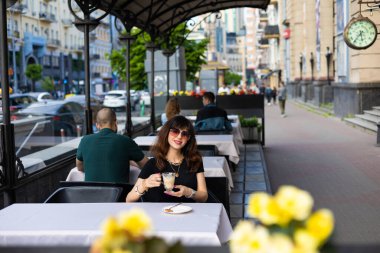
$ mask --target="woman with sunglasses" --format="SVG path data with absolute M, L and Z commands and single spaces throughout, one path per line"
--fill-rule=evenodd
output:
M 175 116 L 164 124 L 162 128 L 158 133 L 156 141 L 150 151 L 153 156 L 144 166 L 135 185 L 127 196 L 126 201 L 131 202 L 138 201 L 143 195 L 143 201 L 148 202 L 205 202 L 208 196 L 203 167 L 202 158 L 200 154 L 197 150 L 197 146 L 194 128 L 191 122 L 183 116 Z M 162 178 L 161 174 L 167 172 L 172 172 L 175 176 L 175 183 L 173 191 L 166 191 L 162 183 Z

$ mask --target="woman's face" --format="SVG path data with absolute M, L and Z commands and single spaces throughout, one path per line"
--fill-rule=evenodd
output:
M 168 142 L 171 148 L 175 149 L 180 150 L 185 146 L 188 141 L 190 137 L 190 134 L 188 130 L 186 129 L 182 129 L 174 128 L 174 127 L 169 130 L 168 138 Z

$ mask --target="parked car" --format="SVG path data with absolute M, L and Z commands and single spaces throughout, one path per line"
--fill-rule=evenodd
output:
M 145 106 L 150 106 L 151 104 L 151 97 L 149 92 L 144 91 L 141 93 L 140 102 L 140 106 L 143 102 Z
M 21 109 L 25 108 L 31 104 L 37 102 L 37 99 L 30 95 L 26 94 L 11 94 L 9 97 L 10 108 L 10 112 L 12 113 L 16 112 Z M 0 114 L 2 114 L 2 97 L 0 97 Z
M 93 123 L 95 123 L 97 112 L 103 107 L 100 98 L 94 95 L 91 95 L 90 98 L 90 102 L 91 106 Z M 86 104 L 85 95 L 74 95 L 76 96 L 72 96 L 65 99 L 65 101 L 71 101 L 79 103 L 82 106 L 83 112 L 86 108 Z
M 45 116 L 45 120 L 49 120 L 52 122 L 45 125 L 45 131 L 41 132 L 50 134 L 49 133 L 53 132 L 55 136 L 61 136 L 61 129 L 63 129 L 66 136 L 77 136 L 77 129 L 83 129 L 84 119 L 84 114 L 82 106 L 78 103 L 69 101 L 62 101 L 50 101 L 34 103 L 28 107 L 19 111 L 12 116 L 12 120 L 31 119 L 34 117 L 38 117 Z
M 127 102 L 127 94 L 125 90 L 114 90 L 110 91 L 106 94 L 103 102 L 103 106 L 105 107 L 118 108 L 120 109 L 124 108 Z M 136 91 L 131 89 L 130 94 L 131 102 L 131 106 L 132 110 L 136 110 L 136 106 L 139 102 L 139 97 Z
M 30 93 L 26 93 L 24 94 L 32 96 L 36 98 L 38 102 L 43 102 L 51 100 L 54 100 L 53 96 L 48 92 L 28 92 Z

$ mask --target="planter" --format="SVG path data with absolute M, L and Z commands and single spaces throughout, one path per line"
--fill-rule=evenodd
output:
M 260 142 L 261 140 L 261 133 L 259 132 L 257 127 L 241 127 L 243 136 L 243 141 L 248 142 Z

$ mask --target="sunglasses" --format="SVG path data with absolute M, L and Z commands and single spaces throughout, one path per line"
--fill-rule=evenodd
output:
M 180 135 L 185 138 L 188 139 L 190 138 L 190 134 L 189 131 L 185 130 L 182 131 L 176 128 L 171 128 L 169 131 L 170 135 L 174 137 L 176 137 Z

